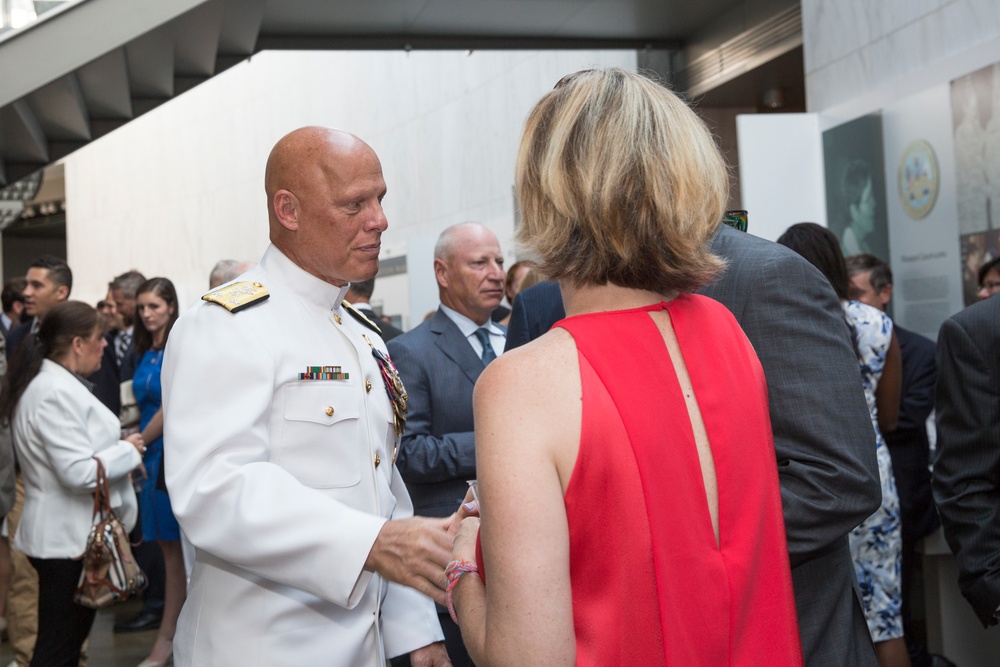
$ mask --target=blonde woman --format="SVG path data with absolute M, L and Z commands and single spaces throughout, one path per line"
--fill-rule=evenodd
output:
M 727 170 L 706 128 L 678 97 L 643 76 L 612 68 L 566 76 L 530 113 L 518 153 L 516 183 L 524 222 L 518 235 L 545 275 L 559 282 L 568 316 L 542 337 L 497 359 L 482 373 L 475 392 L 478 487 L 482 506 L 481 559 L 476 556 L 479 520 L 466 518 L 456 539 L 448 572 L 451 603 L 476 665 L 798 665 L 802 662 L 764 377 L 754 351 L 730 313 L 718 302 L 690 293 L 717 276 L 724 264 L 706 248 L 722 217 L 727 191 Z

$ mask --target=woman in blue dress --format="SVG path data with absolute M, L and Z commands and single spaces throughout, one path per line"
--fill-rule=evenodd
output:
M 158 634 L 150 655 L 138 667 L 162 667 L 172 656 L 172 643 L 177 621 L 186 593 L 186 576 L 178 523 L 173 514 L 167 492 L 157 481 L 160 477 L 163 460 L 163 423 L 160 375 L 164 349 L 170 330 L 178 315 L 176 290 L 170 280 L 158 276 L 147 281 L 138 288 L 136 296 L 136 320 L 142 326 L 136 326 L 133 343 L 138 362 L 133 378 L 133 387 L 141 415 L 140 424 L 141 434 L 148 446 L 143 461 L 147 476 L 142 484 L 139 497 L 143 540 L 158 542 L 163 552 L 165 572 L 164 610 Z
M 901 530 L 899 500 L 894 479 L 890 454 L 882 434 L 895 429 L 900 399 L 901 357 L 891 320 L 881 311 L 849 298 L 849 280 L 845 262 L 838 240 L 829 230 L 815 223 L 800 223 L 791 226 L 777 241 L 799 253 L 825 275 L 840 298 L 844 311 L 845 323 L 850 332 L 859 363 L 862 384 L 872 420 L 874 441 L 883 497 L 881 506 L 850 533 L 849 538 L 865 616 L 881 667 L 909 667 L 911 663 L 904 639 L 901 615 Z

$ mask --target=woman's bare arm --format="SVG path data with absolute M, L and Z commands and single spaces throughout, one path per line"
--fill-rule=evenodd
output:
M 569 334 L 558 329 L 526 347 L 513 351 L 492 363 L 480 378 L 475 390 L 476 439 L 483 554 L 488 584 L 484 586 L 476 575 L 463 576 L 453 594 L 466 645 L 474 661 L 480 666 L 528 664 L 569 665 L 576 663 L 569 567 L 569 537 L 563 494 L 576 459 L 580 439 L 581 391 L 576 349 Z M 468 520 L 456 542 L 455 557 L 474 561 L 474 519 Z

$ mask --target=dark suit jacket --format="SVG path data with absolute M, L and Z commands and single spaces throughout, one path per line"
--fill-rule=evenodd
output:
M 926 421 L 934 407 L 934 385 L 937 374 L 934 358 L 936 345 L 929 339 L 896 325 L 894 329 L 900 346 L 902 369 L 900 407 L 897 428 L 883 435 L 889 449 L 900 505 L 903 542 L 914 542 L 930 534 L 940 525 L 932 497 L 929 464 L 929 442 L 926 427 Z
M 415 514 L 426 516 L 448 516 L 458 508 L 468 489 L 467 481 L 476 477 L 472 396 L 475 383 L 484 368 L 482 361 L 459 329 L 440 308 L 432 317 L 407 333 L 387 342 L 388 351 L 400 374 L 409 395 L 407 421 L 396 463 L 413 500 Z
M 105 337 L 108 343 L 103 354 L 101 368 L 86 379 L 94 384 L 94 393 L 101 402 L 116 415 L 120 414 L 121 409 L 120 392 L 120 382 L 131 378 L 131 372 L 127 377 L 122 375 L 118 365 L 115 350 L 115 338 L 118 331 L 110 331 Z M 131 347 L 123 360 L 123 366 L 131 353 Z
M 384 322 L 367 304 L 362 304 L 354 307 L 377 325 L 381 332 L 382 339 L 386 342 L 404 333 L 402 330 L 391 324 Z
M 29 334 L 35 318 L 31 318 L 12 329 L 8 334 L 6 339 L 7 343 L 6 352 L 6 357 L 9 363 L 13 359 L 15 353 L 22 342 Z
M 958 562 L 960 588 L 984 625 L 995 623 L 993 616 L 1000 602 L 1000 297 L 992 296 L 954 315 L 943 323 L 938 336 L 936 361 L 938 370 L 935 397 L 938 440 L 933 479 L 933 489 L 947 540 Z
M 872 428 L 857 360 L 844 323 L 842 308 L 827 280 L 810 264 L 789 249 L 722 225 L 712 242 L 712 251 L 730 262 L 724 276 L 701 292 L 722 302 L 734 314 L 756 351 L 766 375 L 795 595 L 806 665 L 821 667 L 829 665 L 877 665 L 869 634 L 855 592 L 855 576 L 846 534 L 880 506 L 881 494 Z M 526 337 L 524 325 L 543 331 L 564 315 L 561 299 L 556 310 L 551 306 L 558 295 L 558 286 L 539 284 L 519 293 L 515 300 L 506 349 Z
M 557 282 L 543 281 L 524 290 L 515 296 L 508 327 L 505 350 L 514 349 L 542 335 L 557 321 L 565 316 L 561 294 Z

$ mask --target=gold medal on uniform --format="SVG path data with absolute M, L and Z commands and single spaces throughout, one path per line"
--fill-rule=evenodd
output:
M 406 390 L 396 368 L 389 357 L 373 346 L 372 353 L 378 364 L 386 391 L 393 409 L 394 423 L 396 434 L 401 436 L 405 425 L 408 399 Z

